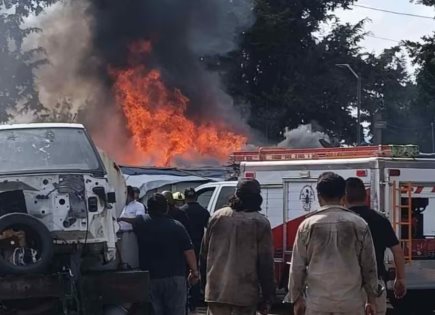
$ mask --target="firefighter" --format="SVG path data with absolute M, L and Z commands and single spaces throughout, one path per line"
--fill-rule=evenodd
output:
M 271 227 L 269 221 L 260 213 L 262 201 L 260 185 L 255 179 L 244 179 L 239 182 L 236 191 L 236 195 L 230 200 L 230 206 L 219 210 L 212 215 L 204 238 L 201 250 L 201 273 L 206 280 L 205 289 L 205 300 L 208 304 L 208 315 L 255 315 L 257 310 L 262 314 L 268 314 L 275 294 L 275 288 L 273 266 L 273 248 Z M 261 290 L 261 297 L 258 295 Z
M 183 225 L 186 229 L 188 232 L 190 236 L 191 234 L 191 224 L 187 214 L 175 205 L 175 201 L 173 197 L 173 193 L 169 191 L 165 191 L 161 193 L 166 199 L 167 200 L 169 209 L 168 214 L 171 218 L 178 221 L 183 224 Z
M 376 267 L 375 253 L 369 227 L 365 221 L 354 213 L 347 209 L 342 207 L 346 184 L 342 177 L 332 172 L 327 172 L 320 176 L 317 183 L 318 200 L 321 208 L 312 214 L 301 223 L 298 229 L 293 249 L 290 269 L 289 290 L 291 301 L 294 305 L 294 315 L 363 315 L 366 307 L 367 314 L 374 315 L 375 311 L 374 300 L 379 293 L 377 289 L 378 285 Z M 368 298 L 365 302 L 364 293 Z
M 359 178 L 348 178 L 346 181 L 346 204 L 348 208 L 356 213 L 366 221 L 370 229 L 373 239 L 376 255 L 378 277 L 380 286 L 384 287 L 387 280 L 387 271 L 384 264 L 385 251 L 388 247 L 393 253 L 396 270 L 396 277 L 394 283 L 394 291 L 395 297 L 399 299 L 403 298 L 406 293 L 405 280 L 405 267 L 403 251 L 389 220 L 381 214 L 376 211 L 369 208 L 365 203 L 367 195 L 364 184 Z M 385 315 L 387 307 L 386 302 L 386 292 L 384 291 L 382 295 L 376 299 L 376 306 L 377 314 L 381 315 Z
M 179 208 L 182 208 L 185 204 L 185 195 L 183 193 L 179 192 L 175 192 L 174 194 L 173 192 L 173 198 L 175 202 L 175 206 Z

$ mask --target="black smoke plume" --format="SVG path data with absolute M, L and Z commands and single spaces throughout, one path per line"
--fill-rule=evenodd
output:
M 206 117 L 215 119 L 219 118 L 232 124 L 242 124 L 235 112 L 232 100 L 223 90 L 217 74 L 207 71 L 202 57 L 209 56 L 223 55 L 236 48 L 237 40 L 242 33 L 253 21 L 251 0 L 130 0 L 126 1 L 112 0 L 92 0 L 87 12 L 92 18 L 91 27 L 93 47 L 92 51 L 103 66 L 99 70 L 100 75 L 110 84 L 106 66 L 110 65 L 119 68 L 125 67 L 129 59 L 129 45 L 139 41 L 151 41 L 152 51 L 147 61 L 147 67 L 160 69 L 165 82 L 169 87 L 180 89 L 190 100 L 188 111 L 190 117 L 202 119 Z

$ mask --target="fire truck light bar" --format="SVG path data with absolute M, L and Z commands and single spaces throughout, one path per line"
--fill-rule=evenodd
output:
M 234 164 L 244 161 L 269 161 L 302 160 L 335 159 L 362 158 L 375 157 L 408 158 L 415 158 L 420 154 L 418 146 L 414 145 L 382 145 L 378 146 L 364 146 L 354 147 L 332 148 L 293 149 L 281 148 L 260 148 L 255 151 L 242 151 L 234 152 L 230 157 L 230 161 Z

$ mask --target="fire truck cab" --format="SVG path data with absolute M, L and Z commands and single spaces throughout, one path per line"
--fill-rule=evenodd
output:
M 409 301 L 416 302 L 427 309 L 435 307 L 434 300 L 426 297 L 435 292 L 435 156 L 421 154 L 416 146 L 371 146 L 369 147 L 314 149 L 261 149 L 257 151 L 236 152 L 231 156 L 232 162 L 240 165 L 240 177 L 255 178 L 262 184 L 263 212 L 270 220 L 273 231 L 277 280 L 282 287 L 286 287 L 292 248 L 298 226 L 306 216 L 319 208 L 315 185 L 318 177 L 325 171 L 333 171 L 345 178 L 360 177 L 367 188 L 369 206 L 388 217 L 402 245 L 406 261 L 406 280 Z M 198 187 L 199 201 L 212 212 L 224 205 L 228 198 L 234 191 L 236 182 L 211 183 Z M 387 253 L 385 259 L 388 266 L 393 266 L 391 253 Z M 403 308 L 410 303 L 401 302 Z M 392 282 L 387 286 L 391 288 Z

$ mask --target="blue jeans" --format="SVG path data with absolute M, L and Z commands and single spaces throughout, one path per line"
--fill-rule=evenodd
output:
M 181 276 L 176 277 L 172 277 L 159 279 L 152 279 L 150 285 L 150 297 L 152 308 L 152 315 L 186 315 L 187 286 L 185 277 Z

